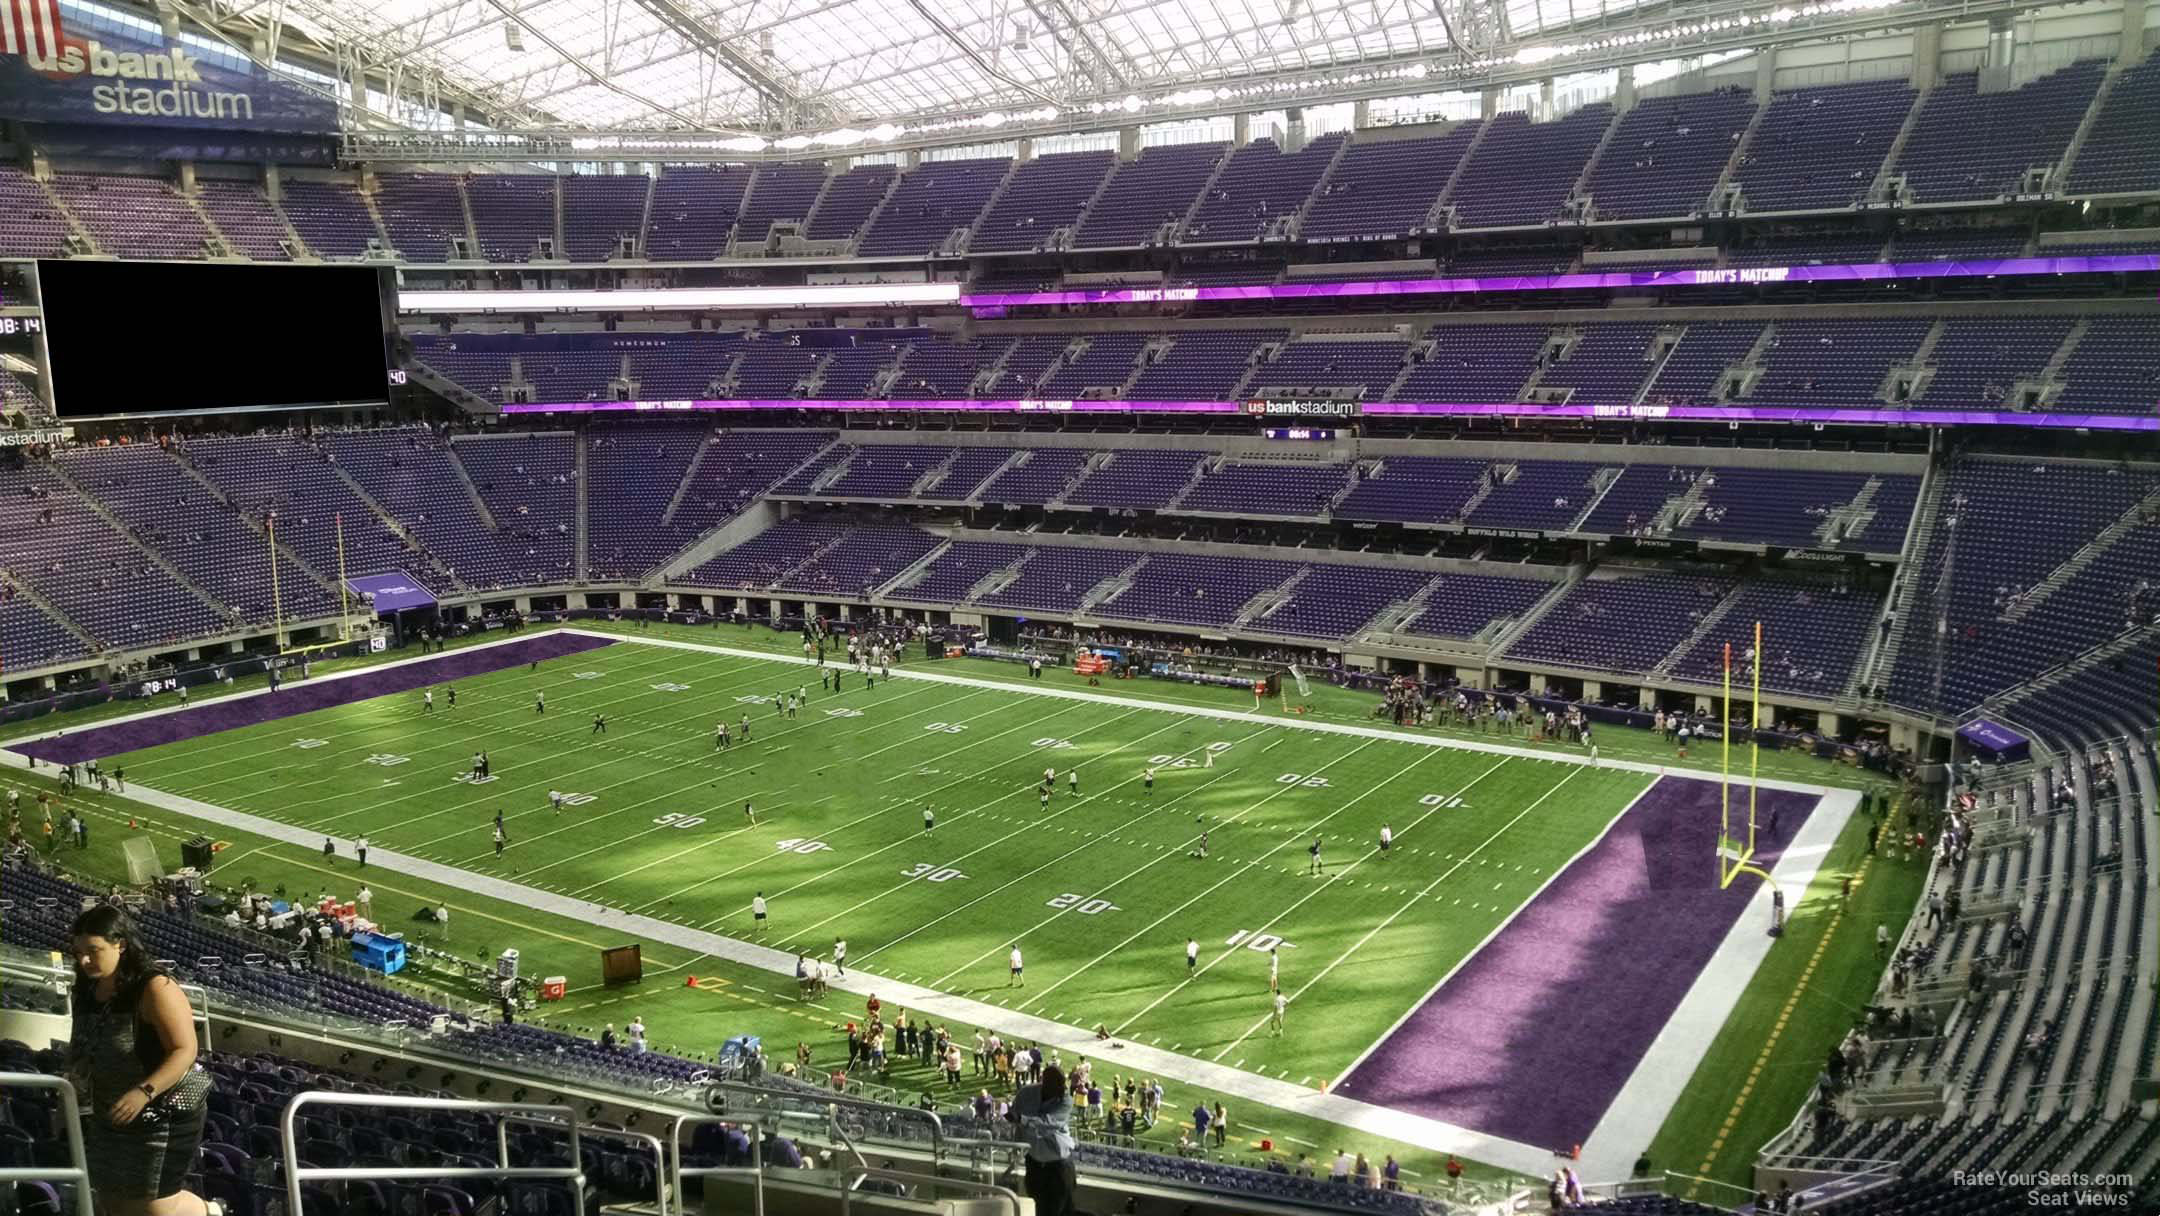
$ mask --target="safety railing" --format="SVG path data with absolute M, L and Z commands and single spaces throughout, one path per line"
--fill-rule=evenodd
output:
M 561 1182 L 570 1186 L 572 1216 L 585 1216 L 584 1181 L 581 1136 L 589 1130 L 580 1126 L 572 1109 L 563 1105 L 422 1097 L 418 1096 L 307 1091 L 294 1096 L 282 1112 L 279 1129 L 289 1213 L 302 1212 L 302 1184 L 313 1181 L 354 1181 L 371 1180 L 437 1182 L 466 1178 L 486 1178 L 509 1181 Z M 491 1167 L 301 1167 L 296 1132 L 299 1113 L 310 1106 L 340 1106 L 532 1116 L 550 1120 L 568 1133 L 571 1160 L 568 1166 L 514 1166 L 509 1163 L 507 1138 L 499 1139 L 498 1165 Z
M 671 1191 L 669 1185 L 668 1154 L 662 1141 L 654 1134 L 588 1125 L 578 1129 L 584 1138 L 615 1140 L 643 1146 L 653 1151 L 655 1170 L 655 1216 L 669 1216 Z M 498 1160 L 507 1161 L 509 1154 L 509 1129 L 513 1124 L 560 1132 L 569 1130 L 567 1126 L 557 1121 L 530 1115 L 506 1114 L 497 1118 Z
M 66 1078 L 37 1073 L 0 1073 L 0 1092 L 27 1089 L 52 1089 L 59 1094 L 67 1144 L 69 1165 L 63 1166 L 0 1167 L 0 1183 L 11 1189 L 18 1182 L 39 1182 L 64 1184 L 72 1186 L 76 1216 L 93 1216 L 93 1201 L 82 1134 L 81 1112 L 74 1087 Z

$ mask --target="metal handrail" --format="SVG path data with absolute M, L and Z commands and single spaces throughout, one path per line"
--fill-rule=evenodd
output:
M 437 1098 L 398 1095 L 305 1091 L 294 1096 L 281 1114 L 279 1128 L 289 1212 L 302 1212 L 301 1186 L 304 1181 L 389 1180 L 431 1181 L 480 1177 L 513 1180 L 561 1181 L 570 1184 L 573 1216 L 585 1216 L 581 1129 L 573 1109 L 564 1105 Z M 507 1160 L 507 1141 L 503 1141 L 497 1167 L 300 1167 L 295 1130 L 299 1111 L 307 1105 L 327 1105 L 545 1116 L 560 1124 L 570 1135 L 571 1162 L 568 1166 L 512 1167 Z
M 934 1111 L 813 1090 L 778 1089 L 731 1081 L 715 1081 L 707 1085 L 704 1097 L 706 1108 L 717 1115 L 727 1111 L 727 1095 L 736 1094 L 753 1100 L 752 1111 L 762 1110 L 777 1116 L 789 1113 L 779 1108 L 778 1103 L 792 1099 L 821 1108 L 828 1115 L 842 1109 L 897 1116 L 927 1123 L 930 1129 L 933 1160 L 943 1160 L 947 1141 L 942 1120 Z
M 905 1171 L 865 1167 L 856 1167 L 841 1174 L 839 1187 L 841 1216 L 851 1216 L 852 1196 L 866 1179 L 877 1178 L 957 1190 L 1000 1200 L 1011 1205 L 1013 1216 L 1021 1216 L 1022 1210 L 1018 1193 L 1007 1187 L 965 1179 L 956 1179 Z
M 590 1138 L 620 1140 L 649 1147 L 655 1153 L 655 1200 L 656 1216 L 669 1216 L 669 1189 L 667 1183 L 667 1154 L 664 1146 L 658 1137 L 649 1133 L 589 1125 L 580 1129 L 583 1136 Z M 567 1130 L 564 1125 L 555 1121 L 527 1115 L 505 1114 L 497 1118 L 498 1160 L 508 1161 L 508 1129 L 512 1123 L 557 1131 Z
M 0 1072 L 0 1091 L 19 1088 L 53 1089 L 59 1092 L 66 1132 L 70 1164 L 66 1167 L 0 1167 L 0 1183 L 9 1187 L 18 1182 L 42 1182 L 72 1184 L 77 1216 L 93 1216 L 92 1192 L 82 1134 L 82 1115 L 73 1084 L 65 1078 L 46 1074 Z
M 713 1115 L 685 1114 L 678 1117 L 671 1123 L 667 1172 L 674 1193 L 681 1197 L 683 1179 L 687 1177 L 723 1177 L 749 1175 L 752 1179 L 752 1216 L 764 1216 L 762 1134 L 750 1135 L 752 1161 L 750 1166 L 699 1166 L 685 1167 L 682 1163 L 682 1132 L 686 1127 L 709 1125 L 727 1125 L 734 1121 Z

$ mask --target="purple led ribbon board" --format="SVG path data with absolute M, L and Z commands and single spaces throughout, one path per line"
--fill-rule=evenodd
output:
M 633 401 L 503 405 L 505 414 L 781 410 L 924 412 L 1105 413 L 1184 413 L 1243 414 L 1274 418 L 1337 419 L 1376 415 L 1565 417 L 1607 419 L 1951 426 L 2005 426 L 2160 432 L 2160 414 L 2025 413 L 1989 410 L 1826 409 L 1705 405 L 1353 402 L 1297 403 L 1298 409 L 1272 408 L 1294 403 L 1201 401 L 1021 400 L 954 399 L 890 401 L 851 399 L 739 399 L 725 400 Z
M 1717 286 L 1739 284 L 2129 272 L 2160 270 L 2160 254 L 2117 254 L 1924 262 L 1598 272 L 1546 275 L 1295 283 L 1260 285 L 1055 291 L 962 295 L 960 303 L 969 308 L 1004 308 L 1027 305 L 1152 303 L 1200 301 L 1297 299 L 1596 288 Z

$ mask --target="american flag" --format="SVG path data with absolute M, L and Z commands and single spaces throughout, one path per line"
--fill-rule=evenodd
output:
M 49 63 L 61 53 L 68 40 L 63 33 L 58 0 L 0 0 L 0 53 L 29 56 L 34 63 Z

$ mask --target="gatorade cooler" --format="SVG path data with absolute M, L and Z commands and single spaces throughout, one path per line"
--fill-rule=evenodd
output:
M 539 990 L 539 999 L 543 1001 L 559 1001 L 565 999 L 567 986 L 566 977 L 558 975 L 546 977 L 542 980 Z

